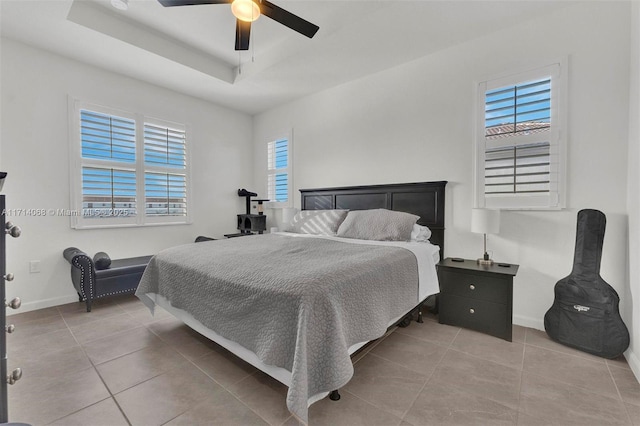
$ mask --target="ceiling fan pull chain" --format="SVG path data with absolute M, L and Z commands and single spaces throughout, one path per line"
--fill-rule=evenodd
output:
M 251 58 L 252 63 L 256 62 L 255 61 L 255 43 L 254 36 L 255 28 L 254 31 L 251 31 L 250 36 L 251 54 L 252 55 Z
M 242 72 L 241 55 L 241 51 L 238 51 L 238 74 L 240 75 Z

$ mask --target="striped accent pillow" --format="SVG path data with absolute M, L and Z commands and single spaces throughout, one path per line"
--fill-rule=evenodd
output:
M 322 235 L 336 235 L 338 228 L 347 215 L 348 210 L 303 210 L 296 214 L 285 231 L 296 233 Z

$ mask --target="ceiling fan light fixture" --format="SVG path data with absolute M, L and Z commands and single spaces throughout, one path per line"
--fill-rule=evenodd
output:
M 245 22 L 252 22 L 258 19 L 260 15 L 260 10 L 257 4 L 252 0 L 233 0 L 231 7 L 233 15 L 238 19 Z
M 115 8 L 121 10 L 128 10 L 128 0 L 111 0 L 111 5 Z

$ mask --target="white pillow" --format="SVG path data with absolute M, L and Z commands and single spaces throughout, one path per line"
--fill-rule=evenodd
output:
M 302 210 L 296 214 L 284 231 L 304 234 L 327 235 L 336 235 L 338 228 L 345 218 L 349 210 Z
M 338 229 L 337 236 L 341 237 L 359 239 L 385 241 L 409 241 L 413 226 L 420 217 L 412 214 L 384 209 L 373 209 L 371 210 L 350 211 L 347 216 Z
M 425 226 L 414 224 L 410 240 L 418 242 L 429 242 L 429 238 L 430 238 L 432 234 L 429 228 Z

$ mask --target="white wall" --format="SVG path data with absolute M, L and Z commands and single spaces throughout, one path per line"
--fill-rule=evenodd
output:
M 252 152 L 252 122 L 250 116 L 65 58 L 6 39 L 1 39 L 1 131 L 2 151 L 0 169 L 9 173 L 3 192 L 7 197 L 7 208 L 70 209 L 68 109 L 67 104 L 68 96 L 125 110 L 189 124 L 192 161 L 192 199 L 193 225 L 183 225 L 94 230 L 71 230 L 68 217 L 8 217 L 24 230 L 20 238 L 7 240 L 7 271 L 16 274 L 15 282 L 7 284 L 7 297 L 21 296 L 24 304 L 20 312 L 78 300 L 70 280 L 70 266 L 62 257 L 63 250 L 70 246 L 79 247 L 92 256 L 96 251 L 105 251 L 113 258 L 152 254 L 173 245 L 192 242 L 197 235 L 221 236 L 235 230 L 237 213 L 245 207 L 236 192 L 239 187 L 250 186 L 253 181 Z M 42 272 L 29 274 L 29 260 L 40 260 Z
M 521 265 L 514 286 L 514 322 L 543 330 L 543 316 L 552 303 L 554 284 L 571 271 L 575 239 L 576 215 L 580 208 L 594 208 L 604 211 L 608 220 L 601 272 L 603 277 L 622 294 L 627 293 L 627 156 L 628 138 L 630 7 L 628 3 L 597 2 L 571 6 L 523 25 L 470 41 L 401 66 L 310 96 L 254 117 L 256 188 L 264 184 L 264 143 L 270 136 L 291 128 L 294 132 L 293 172 L 295 189 L 347 185 L 447 180 L 446 255 L 477 259 L 482 252 L 482 236 L 470 233 L 470 216 L 473 200 L 473 134 L 475 81 L 532 63 L 550 62 L 562 56 L 569 56 L 568 185 L 567 209 L 561 211 L 503 212 L 500 235 L 488 237 L 494 259 Z M 297 192 L 294 205 L 299 206 L 300 198 Z
M 630 286 L 627 292 L 621 295 L 625 303 L 625 319 L 631 335 L 631 343 L 629 351 L 625 354 L 636 376 L 640 379 L 640 307 L 640 263 L 637 259 L 640 259 L 640 3 L 635 2 L 632 9 L 631 20 L 632 24 L 631 47 L 630 54 L 631 58 L 630 77 L 629 137 L 628 198 L 629 224 L 629 276 Z

